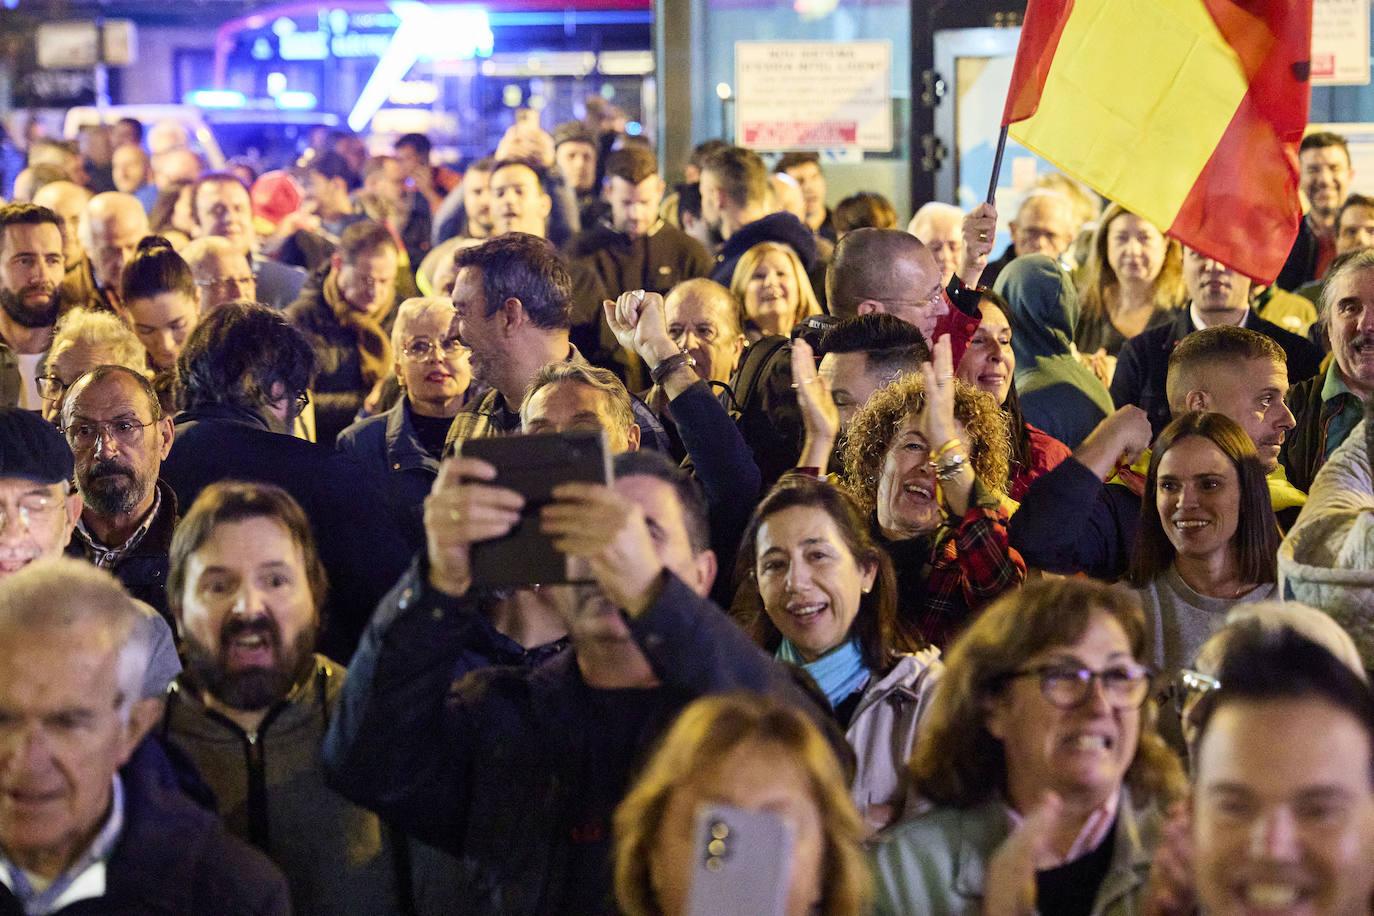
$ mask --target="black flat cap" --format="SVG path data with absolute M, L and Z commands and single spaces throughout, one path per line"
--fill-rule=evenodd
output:
M 11 407 L 0 409 L 0 478 L 20 478 L 43 484 L 53 484 L 71 480 L 74 472 L 73 454 L 61 433 L 37 413 L 27 410 Z

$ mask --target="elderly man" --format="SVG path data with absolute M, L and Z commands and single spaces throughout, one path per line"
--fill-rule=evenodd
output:
M 156 188 L 149 180 L 151 175 L 149 156 L 138 144 L 124 144 L 116 147 L 112 155 L 112 175 L 116 190 L 135 196 L 142 203 L 151 203 L 150 196 L 155 200 Z
M 1255 628 L 1229 644 L 1218 673 L 1219 687 L 1208 694 L 1201 719 L 1190 799 L 1192 863 L 1199 904 L 1210 916 L 1240 916 L 1244 914 L 1358 916 L 1369 913 L 1374 886 L 1374 703 L 1368 685 L 1328 651 L 1287 629 L 1269 634 Z
M 226 173 L 217 173 L 202 177 L 195 186 L 192 196 L 198 238 L 215 236 L 225 238 L 244 262 L 250 266 L 255 280 L 258 300 L 277 309 L 284 309 L 298 297 L 306 278 L 305 272 L 295 267 L 260 258 L 257 251 L 258 243 L 249 193 L 237 177 Z M 235 271 L 232 276 L 243 276 Z
M 249 263 L 228 239 L 217 236 L 207 236 L 189 241 L 180 253 L 190 268 L 197 287 L 199 314 L 205 315 L 230 301 L 257 301 L 256 279 Z
M 183 506 L 188 506 L 205 486 L 223 479 L 252 480 L 275 484 L 289 492 L 306 511 L 332 584 L 325 607 L 330 626 L 321 639 L 321 651 L 333 658 L 349 658 L 369 612 L 406 567 L 409 550 L 401 509 L 387 502 L 384 481 L 352 459 L 289 434 L 293 421 L 303 407 L 314 369 L 314 353 L 301 334 L 278 313 L 256 304 L 228 304 L 204 317 L 189 337 L 179 359 L 185 408 L 176 418 L 175 440 L 160 472 Z
M 93 195 L 88 189 L 67 181 L 58 181 L 45 185 L 35 193 L 33 201 L 36 205 L 46 207 L 54 212 L 63 220 L 64 262 L 68 272 L 76 267 L 87 257 L 79 229 L 82 214 Z
M 745 339 L 740 326 L 740 310 L 737 302 L 725 287 L 703 277 L 677 284 L 666 297 L 664 305 L 668 336 L 693 358 L 695 372 L 704 382 L 728 385 L 744 350 Z M 652 405 L 654 398 L 650 395 L 647 399 Z
M 817 246 L 812 230 L 790 213 L 769 212 L 767 170 L 757 152 L 739 147 L 727 147 L 714 152 L 704 164 L 699 184 L 704 222 L 724 240 L 710 278 L 728 288 L 739 259 L 748 249 L 761 242 L 770 241 L 790 245 L 808 272 L 815 268 L 818 258 Z
M 109 574 L 72 559 L 39 562 L 6 578 L 0 599 L 0 910 L 9 913 L 125 913 L 284 914 L 290 912 L 284 880 L 265 858 L 226 834 L 215 817 L 183 796 L 143 752 L 129 762 L 142 738 L 159 719 L 161 702 L 143 696 L 144 677 L 153 651 L 138 608 Z
M 174 435 L 172 419 L 164 415 L 153 387 L 144 374 L 124 366 L 102 365 L 81 376 L 69 391 L 62 411 L 63 431 L 75 457 L 76 485 L 84 506 L 67 552 L 111 571 L 132 595 L 152 606 L 170 620 L 166 590 L 168 555 L 177 518 L 177 498 L 169 486 L 158 479 L 161 465 L 171 447 Z
M 60 425 L 61 412 L 68 390 L 85 373 L 100 365 L 116 365 L 142 372 L 147 363 L 146 350 L 126 324 L 111 312 L 81 308 L 68 311 L 59 322 L 46 361 L 45 374 L 38 379 L 39 392 L 43 400 L 43 417 L 56 425 Z
M 92 198 L 82 214 L 79 225 L 79 235 L 86 252 L 86 261 L 69 269 L 63 283 L 63 296 L 66 301 L 90 307 L 107 309 L 123 316 L 123 306 L 120 296 L 120 283 L 125 263 L 131 259 L 139 241 L 149 233 L 148 217 L 141 204 L 133 196 L 117 192 L 105 192 Z
M 1037 252 L 1058 260 L 1073 242 L 1077 229 L 1073 202 L 1064 194 L 1050 188 L 1035 188 L 1024 197 L 1014 217 L 1009 224 L 1013 241 L 999 258 L 988 263 L 982 274 L 980 282 L 988 288 L 992 287 L 999 272 L 1016 257 Z
M 1307 490 L 1324 461 L 1344 441 L 1363 416 L 1365 402 L 1374 396 L 1374 250 L 1360 250 L 1337 262 L 1322 287 L 1319 319 L 1329 338 L 1333 357 L 1327 370 L 1293 387 L 1286 398 L 1297 423 L 1286 443 L 1281 459 L 1293 484 Z
M 942 202 L 933 201 L 925 204 L 915 212 L 906 230 L 918 238 L 932 254 L 942 273 L 943 283 L 947 286 L 960 268 L 964 253 L 964 244 L 962 232 L 963 213 L 959 208 Z
M 564 487 L 542 514 L 542 527 L 563 553 L 588 560 L 595 586 L 542 586 L 540 593 L 569 631 L 572 647 L 536 668 L 478 669 L 453 693 L 453 676 L 488 664 L 476 651 L 491 631 L 483 613 L 485 596 L 472 586 L 469 545 L 506 532 L 519 516 L 521 494 L 489 484 L 498 469 L 472 458 L 451 459 L 442 469 L 426 511 L 427 552 L 375 615 L 357 655 L 325 743 L 325 766 L 339 790 L 409 833 L 440 845 L 461 858 L 469 872 L 452 905 L 464 913 L 602 912 L 610 896 L 610 815 L 629 784 L 634 764 L 686 702 L 709 692 L 751 689 L 809 708 L 788 677 L 706 598 L 717 564 L 707 545 L 705 509 L 691 482 L 664 457 L 639 451 L 616 457 L 614 485 L 584 484 Z
M 1200 329 L 1221 326 L 1243 327 L 1267 336 L 1278 344 L 1286 355 L 1288 385 L 1304 381 L 1318 374 L 1322 354 L 1312 343 L 1259 317 L 1249 302 L 1250 280 L 1219 262 L 1190 248 L 1184 248 L 1183 272 L 1190 303 L 1188 308 L 1180 310 L 1174 321 L 1147 330 L 1128 341 L 1120 352 L 1109 391 L 1116 406 L 1136 405 L 1145 410 L 1156 436 L 1169 421 L 1172 412 L 1166 386 L 1171 352 L 1186 336 Z
M 0 406 L 13 405 L 33 410 L 41 409 L 42 401 L 37 385 L 38 363 L 50 346 L 61 301 L 59 291 L 64 269 L 63 240 L 60 217 L 50 210 L 30 204 L 10 204 L 0 207 Z
M 1274 284 L 1282 289 L 1294 290 L 1303 284 L 1322 277 L 1336 254 L 1337 217 L 1351 186 L 1354 175 L 1346 138 L 1331 132 L 1317 132 L 1304 137 L 1299 147 L 1300 187 L 1309 204 L 1308 211 L 1302 220 L 1292 250 Z

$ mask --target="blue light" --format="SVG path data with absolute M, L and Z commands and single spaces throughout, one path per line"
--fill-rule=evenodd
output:
M 184 103 L 205 108 L 241 108 L 246 105 L 246 97 L 240 92 L 232 90 L 211 90 L 207 89 L 190 92 L 185 96 Z
M 19 4 L 19 0 L 3 0 L 3 4 L 6 9 L 11 10 L 17 9 Z
M 282 109 L 303 110 L 313 110 L 317 105 L 317 99 L 315 95 L 307 91 L 297 90 L 286 90 L 277 94 L 275 100 L 277 107 Z
M 642 125 L 636 121 L 628 121 L 625 126 L 625 133 L 631 136 L 640 136 L 643 131 Z

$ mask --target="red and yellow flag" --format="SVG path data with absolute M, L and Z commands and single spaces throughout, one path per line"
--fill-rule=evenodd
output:
M 1300 221 L 1297 149 L 1307 122 L 1312 0 L 1051 0 L 1029 0 L 1003 120 L 1020 143 L 1112 200 L 1154 222 L 1183 243 L 1261 282 L 1273 282 L 1291 249 Z

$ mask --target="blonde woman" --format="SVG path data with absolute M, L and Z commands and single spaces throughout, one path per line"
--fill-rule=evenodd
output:
M 786 913 L 790 916 L 854 916 L 867 911 L 870 879 L 859 845 L 863 827 L 848 794 L 846 780 L 832 748 L 804 713 L 754 693 L 714 695 L 697 701 L 683 711 L 618 808 L 614 820 L 615 888 L 617 905 L 628 916 L 680 916 L 688 911 L 691 875 L 701 853 L 690 845 L 698 805 L 713 804 L 777 813 L 792 830 Z
M 775 242 L 762 242 L 750 248 L 740 257 L 732 277 L 730 291 L 742 305 L 741 322 L 751 343 L 766 335 L 787 335 L 793 326 L 808 316 L 820 314 L 821 310 L 802 262 L 789 246 Z

